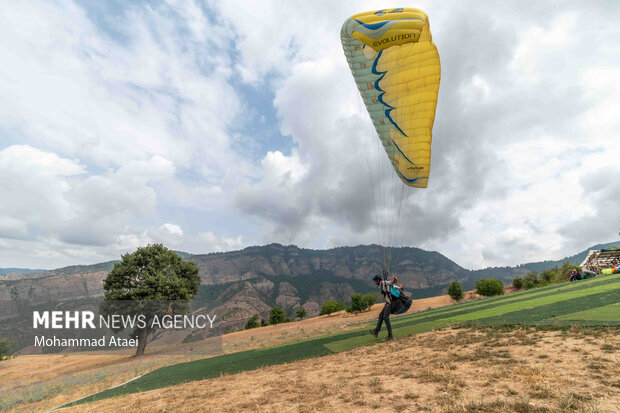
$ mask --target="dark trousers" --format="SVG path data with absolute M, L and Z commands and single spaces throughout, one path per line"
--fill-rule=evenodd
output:
M 377 325 L 375 330 L 378 334 L 382 326 L 382 322 L 383 324 L 384 320 L 388 331 L 388 335 L 392 337 L 392 330 L 391 326 L 390 317 L 392 305 L 391 303 L 386 303 L 379 316 L 377 324 Z

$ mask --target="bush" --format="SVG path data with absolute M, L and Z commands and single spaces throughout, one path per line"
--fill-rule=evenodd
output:
M 357 313 L 362 312 L 367 310 L 375 304 L 378 298 L 378 294 L 374 293 L 369 293 L 364 295 L 357 293 L 352 295 L 351 300 L 351 304 L 346 307 L 346 311 L 350 313 Z
M 289 320 L 285 311 L 282 307 L 278 306 L 276 306 L 271 309 L 269 319 L 270 324 L 275 325 L 289 321 L 291 320 Z
M 579 271 L 580 267 L 577 265 L 571 264 L 567 261 L 562 264 L 562 267 L 556 267 L 544 270 L 539 275 L 536 271 L 532 271 L 522 278 L 517 276 L 513 281 L 513 285 L 516 288 L 520 288 L 531 289 L 569 280 L 573 269 L 577 269 Z
M 332 313 L 345 309 L 345 304 L 341 301 L 328 301 L 324 303 L 325 304 L 321 307 L 321 311 L 320 313 L 321 315 L 325 315 L 325 314 L 329 315 Z
M 540 282 L 539 278 L 538 280 L 538 274 L 534 271 L 530 271 L 524 278 L 523 285 L 525 289 L 530 289 L 539 286 Z
M 461 285 L 458 281 L 453 281 L 447 288 L 447 293 L 450 297 L 458 302 L 459 301 L 464 298 L 464 294 L 463 289 Z
M 368 303 L 364 295 L 357 293 L 359 294 L 353 294 L 351 298 L 351 303 L 352 304 L 347 307 L 347 312 L 352 313 L 357 313 L 365 311 L 368 307 Z
M 253 316 L 246 322 L 245 329 L 250 329 L 259 327 L 261 324 L 259 320 L 259 316 L 260 315 L 256 314 Z
M 363 296 L 366 302 L 367 308 L 368 309 L 372 307 L 377 301 L 379 298 L 379 293 L 369 293 Z
M 476 292 L 481 295 L 489 297 L 491 296 L 502 295 L 504 294 L 504 287 L 503 283 L 499 280 L 490 278 L 491 279 L 482 279 L 475 282 L 476 286 Z
M 514 288 L 519 289 L 523 288 L 524 279 L 519 276 L 518 276 L 513 279 L 513 283 L 512 284 Z
M 305 308 L 304 307 L 300 307 L 296 312 L 296 317 L 303 319 L 306 315 L 307 317 L 307 312 Z
M 1 339 L 0 337 L 0 361 L 5 360 L 11 358 L 13 344 L 7 339 Z
M 556 280 L 557 275 L 555 271 L 555 269 L 547 269 L 549 270 L 545 270 L 540 273 L 540 278 L 539 280 L 542 285 L 548 285 L 552 283 Z
M 578 265 L 570 264 L 570 262 L 566 261 L 565 261 L 560 268 L 557 269 L 558 277 L 559 280 L 564 281 L 568 281 L 570 278 L 573 269 L 577 269 L 578 272 L 581 273 L 581 269 Z

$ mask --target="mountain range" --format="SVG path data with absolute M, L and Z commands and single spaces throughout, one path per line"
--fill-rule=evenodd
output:
M 323 250 L 302 249 L 292 245 L 269 244 L 271 245 L 249 247 L 238 251 L 204 254 L 178 253 L 182 258 L 197 263 L 202 283 L 195 301 L 201 305 L 211 307 L 234 325 L 240 325 L 248 318 L 257 313 L 266 318 L 273 305 L 281 305 L 292 318 L 295 310 L 303 305 L 309 315 L 317 315 L 322 304 L 328 300 L 350 301 L 351 294 L 358 292 L 363 293 L 375 291 L 371 278 L 383 268 L 384 247 L 376 245 L 364 245 Z M 96 297 L 103 295 L 103 281 L 116 261 L 95 264 L 71 266 L 48 271 L 16 272 L 0 276 L 0 321 L 9 319 L 24 305 L 35 306 Z M 469 271 L 438 252 L 406 247 L 392 253 L 392 262 L 398 257 L 398 263 L 392 270 L 414 297 L 421 298 L 440 294 L 451 281 L 459 280 L 466 290 L 473 288 L 475 281 L 482 278 L 497 278 L 508 284 L 516 276 L 553 267 L 565 261 L 578 264 L 585 258 L 589 249 L 601 249 L 616 243 L 608 243 L 594 246 L 577 254 L 560 260 L 528 263 L 513 267 L 497 267 Z

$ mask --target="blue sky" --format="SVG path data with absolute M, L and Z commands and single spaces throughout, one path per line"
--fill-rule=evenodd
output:
M 0 267 L 55 267 L 112 260 L 146 243 L 161 242 L 171 248 L 196 253 L 231 250 L 272 242 L 318 248 L 391 241 L 439 251 L 469 269 L 567 256 L 596 243 L 616 240 L 620 229 L 620 144 L 617 108 L 620 103 L 619 5 L 612 2 L 547 2 L 522 9 L 520 2 L 423 1 L 405 5 L 427 11 L 442 63 L 442 79 L 434 131 L 431 179 L 428 190 L 408 192 L 402 204 L 391 195 L 402 190 L 376 147 L 376 141 L 341 50 L 339 35 L 341 22 L 354 13 L 393 6 L 387 1 L 324 1 L 4 2 L 0 16 Z M 368 176 L 369 164 L 382 184 L 373 189 Z M 398 205 L 403 219 L 390 222 Z

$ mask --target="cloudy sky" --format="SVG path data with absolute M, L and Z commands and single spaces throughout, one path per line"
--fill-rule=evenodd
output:
M 199 1 L 137 2 L 0 1 L 0 267 L 52 268 L 110 260 L 147 243 L 160 242 L 171 248 L 198 254 L 274 242 L 317 248 L 390 242 L 436 250 L 469 269 L 565 257 L 597 243 L 617 241 L 620 223 L 620 2 L 528 2 L 518 1 L 425 1 L 396 4 L 426 10 L 441 58 L 442 76 L 434 130 L 431 176 L 428 189 L 403 191 L 395 175 L 388 174 L 341 48 L 339 35 L 342 21 L 358 12 L 395 6 L 389 1 Z M 402 196 L 403 202 L 378 197 L 373 188 Z

